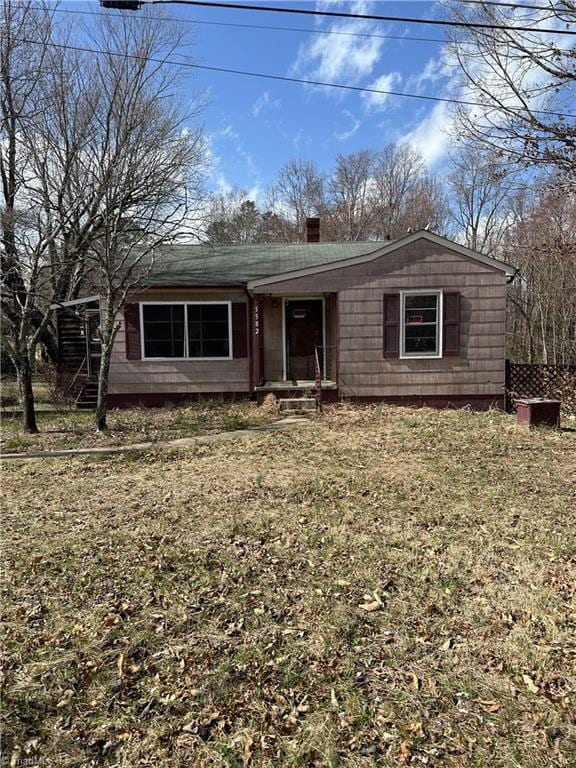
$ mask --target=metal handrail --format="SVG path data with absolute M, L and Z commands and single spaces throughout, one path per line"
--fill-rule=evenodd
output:
M 315 364 L 315 378 L 316 400 L 317 407 L 319 412 L 322 413 L 322 369 L 320 365 L 319 352 L 318 354 L 319 347 L 315 346 L 314 350 Z
M 87 361 L 87 356 L 85 355 L 79 368 L 78 369 L 71 382 L 70 387 L 71 389 L 75 384 L 77 379 L 84 366 Z

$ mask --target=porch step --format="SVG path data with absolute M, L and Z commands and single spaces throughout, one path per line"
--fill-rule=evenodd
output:
M 284 411 L 301 410 L 299 411 L 316 410 L 316 402 L 315 398 L 278 398 L 279 411 Z

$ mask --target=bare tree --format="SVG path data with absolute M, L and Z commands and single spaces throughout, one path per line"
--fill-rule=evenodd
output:
M 447 179 L 452 195 L 451 216 L 466 246 L 475 250 L 491 253 L 497 248 L 511 222 L 509 211 L 509 201 L 519 180 L 518 175 L 513 173 L 503 160 L 492 151 L 476 146 L 467 146 L 462 148 L 459 154 L 451 158 L 452 167 Z
M 182 77 L 179 68 L 164 62 L 184 41 L 177 27 L 167 22 L 136 19 L 107 20 L 94 30 L 83 30 L 83 46 L 88 38 L 101 55 L 75 50 L 71 29 L 56 29 L 46 8 L 37 9 L 32 5 L 4 5 L 2 44 L 2 172 L 3 196 L 2 306 L 4 343 L 16 365 L 22 396 L 25 429 L 36 430 L 31 379 L 36 345 L 49 320 L 51 302 L 59 302 L 78 290 L 86 271 L 103 295 L 102 353 L 97 420 L 98 428 L 104 428 L 109 356 L 118 327 L 117 314 L 130 291 L 145 279 L 155 245 L 196 224 L 194 207 L 200 193 L 205 165 L 201 131 L 192 124 L 200 102 L 185 111 L 173 95 Z
M 99 284 L 101 303 L 101 361 L 99 373 L 96 424 L 98 431 L 106 429 L 108 381 L 112 347 L 120 325 L 119 314 L 130 294 L 146 283 L 155 263 L 158 247 L 181 235 L 199 234 L 202 215 L 202 202 L 206 168 L 206 151 L 201 129 L 193 125 L 202 103 L 197 100 L 185 111 L 173 94 L 182 77 L 180 69 L 161 60 L 180 47 L 182 40 L 173 25 L 149 21 L 145 26 L 131 19 L 120 25 L 108 21 L 101 27 L 96 43 L 107 53 L 99 59 L 87 84 L 91 95 L 93 133 L 75 170 L 77 182 L 97 192 L 88 214 L 98 226 L 87 246 L 87 258 Z
M 517 195 L 511 210 L 514 222 L 506 234 L 500 254 L 519 269 L 519 277 L 509 291 L 509 349 L 512 359 L 559 364 L 576 364 L 576 187 L 565 183 L 556 173 L 553 179 L 541 179 L 535 187 Z
M 374 181 L 375 162 L 376 156 L 373 150 L 364 150 L 349 154 L 338 154 L 328 184 L 328 195 L 332 224 L 338 239 L 346 241 L 356 241 L 369 238 L 370 226 L 376 214 L 376 187 Z
M 37 116 L 45 106 L 45 81 L 49 68 L 48 42 L 51 34 L 51 18 L 47 9 L 27 3 L 21 4 L 5 2 L 3 6 L 0 51 L 1 94 L 0 173 L 2 188 L 1 226 L 2 230 L 1 274 L 2 294 L 2 342 L 16 369 L 23 415 L 23 429 L 29 432 L 37 432 L 32 381 L 36 348 L 49 320 L 52 285 L 64 271 L 63 256 L 55 252 L 54 241 L 61 233 L 61 226 L 53 221 L 50 209 L 46 209 L 37 154 L 30 150 L 35 137 Z M 29 37 L 38 40 L 38 46 L 25 42 Z
M 405 207 L 396 224 L 397 237 L 404 235 L 408 227 L 415 229 L 427 229 L 441 235 L 446 234 L 448 226 L 449 208 L 444 182 L 442 178 L 426 171 L 413 187 L 407 195 Z
M 293 159 L 286 163 L 279 171 L 275 181 L 268 191 L 268 206 L 273 213 L 286 222 L 286 239 L 292 241 L 301 240 L 304 236 L 306 218 L 310 216 L 319 216 L 325 219 L 326 209 L 325 199 L 324 178 L 313 162 L 300 159 Z
M 373 227 L 376 238 L 384 240 L 405 234 L 406 228 L 406 216 L 409 197 L 419 182 L 425 175 L 425 168 L 422 156 L 409 145 L 389 144 L 379 151 L 375 161 L 374 174 L 377 210 L 374 217 Z
M 576 21 L 576 5 L 571 0 L 550 4 L 549 11 L 503 8 L 487 3 L 473 5 L 449 4 L 451 16 L 459 21 L 502 25 L 502 29 L 457 28 L 450 49 L 460 74 L 460 83 L 467 100 L 478 103 L 478 107 L 462 106 L 457 109 L 457 124 L 460 135 L 495 150 L 522 166 L 536 165 L 557 167 L 573 178 L 576 171 L 576 121 L 574 111 L 576 79 L 575 52 L 571 38 L 556 34 L 541 34 L 537 28 L 544 26 L 565 30 Z M 518 31 L 515 26 L 534 26 L 534 32 Z
M 293 242 L 296 238 L 294 225 L 283 217 L 271 210 L 262 210 L 254 201 L 250 200 L 246 191 L 239 189 L 234 189 L 224 193 L 212 194 L 205 236 L 208 242 L 214 245 Z

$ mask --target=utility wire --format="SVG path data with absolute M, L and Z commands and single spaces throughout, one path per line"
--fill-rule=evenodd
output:
M 566 11 L 557 5 L 551 5 L 545 6 L 526 4 L 511 2 L 501 2 L 494 0 L 457 0 L 457 3 L 487 6 L 492 6 L 509 7 L 514 9 L 521 8 L 519 9 L 539 10 L 553 12 L 568 12 L 568 8 Z
M 144 15 L 137 15 L 132 18 L 144 21 L 175 21 L 179 23 L 185 23 L 221 27 L 243 28 L 270 31 L 292 32 L 353 37 L 416 41 L 444 44 L 448 42 L 446 38 L 438 38 L 370 33 L 353 32 L 333 30 L 290 27 L 222 22 L 208 21 L 204 20 Z M 75 9 L 51 8 L 51 12 L 56 12 L 77 15 L 75 14 L 92 16 L 126 18 L 124 13 L 85 11 Z
M 179 23 L 184 23 L 220 27 L 299 33 L 353 37 L 423 42 L 443 44 L 448 42 L 447 38 L 438 38 L 403 35 L 398 35 L 345 31 L 333 29 L 319 29 L 238 23 L 209 21 L 205 20 L 176 17 L 168 17 L 145 15 L 138 15 L 133 18 L 144 21 L 175 21 Z M 83 11 L 75 9 L 52 8 L 50 12 L 106 17 L 126 18 L 125 13 L 116 13 L 108 11 Z M 470 41 L 458 40 L 449 41 L 456 42 L 463 45 L 470 44 Z M 483 0 L 458 0 L 462 2 L 483 2 Z M 540 9 L 539 5 L 534 7 Z
M 57 48 L 101 55 L 111 56 L 140 61 L 147 61 L 159 64 L 168 64 L 201 70 L 232 74 L 257 78 L 339 89 L 357 92 L 362 92 L 436 102 L 453 103 L 468 106 L 486 107 L 482 103 L 472 101 L 436 96 L 420 95 L 411 93 L 387 90 L 304 79 L 243 70 L 211 66 L 179 61 L 171 59 L 151 57 L 110 51 L 79 46 L 20 38 L 17 42 L 36 45 L 45 45 Z M 518 107 L 519 112 L 531 112 L 561 118 L 576 118 L 576 114 L 566 113 L 544 110 L 530 109 Z
M 276 6 L 250 5 L 238 3 L 216 2 L 209 0 L 148 0 L 143 2 L 143 6 L 170 4 L 239 10 L 292 14 L 363 20 L 386 21 L 455 27 L 501 30 L 517 32 L 523 32 L 557 34 L 576 36 L 576 31 L 550 28 L 539 28 L 520 26 L 462 21 L 453 21 L 441 19 L 425 19 L 410 17 L 389 16 L 370 14 L 358 14 L 334 11 L 325 11 L 282 7 Z

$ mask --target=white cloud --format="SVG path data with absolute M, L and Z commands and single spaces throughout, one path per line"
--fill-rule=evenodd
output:
M 344 109 L 342 114 L 347 117 L 350 124 L 349 128 L 341 132 L 334 132 L 334 138 L 339 141 L 345 141 L 352 137 L 358 130 L 361 124 L 361 121 L 355 118 L 353 114 L 348 110 Z
M 426 164 L 431 167 L 447 154 L 449 148 L 450 138 L 448 130 L 452 123 L 452 119 L 449 108 L 449 104 L 445 102 L 438 102 L 427 116 L 410 132 L 402 137 L 399 143 L 408 143 L 421 153 Z
M 328 27 L 324 27 L 330 34 L 318 35 L 311 44 L 307 42 L 300 47 L 296 61 L 291 69 L 292 74 L 303 74 L 316 80 L 357 84 L 365 77 L 370 75 L 380 58 L 384 40 L 379 38 L 357 37 L 341 33 L 369 33 L 375 31 L 375 22 L 357 19 L 331 21 Z M 368 13 L 373 3 L 357 0 L 348 10 L 353 13 Z M 319 3 L 316 7 L 326 7 L 326 4 Z
M 251 110 L 253 116 L 258 117 L 263 110 L 277 108 L 281 106 L 281 102 L 280 98 L 272 99 L 268 91 L 264 91 L 254 103 Z
M 244 163 L 246 172 L 253 177 L 258 177 L 258 171 L 255 163 L 250 153 L 244 149 L 241 140 L 240 135 L 235 131 L 231 125 L 228 125 L 215 136 L 229 140 L 232 144 L 236 154 Z
M 310 137 L 306 136 L 303 129 L 299 127 L 299 129 L 292 139 L 292 144 L 298 152 L 303 146 L 310 145 L 311 141 Z
M 227 194 L 232 191 L 233 187 L 222 172 L 218 172 L 213 176 L 213 180 L 216 187 L 219 193 L 223 194 Z
M 392 89 L 403 80 L 400 72 L 390 72 L 379 77 L 372 83 L 368 87 L 375 90 L 388 91 Z M 383 109 L 389 98 L 389 95 L 382 93 L 363 92 L 362 98 L 366 111 L 378 111 Z
M 450 69 L 445 58 L 446 55 L 443 51 L 439 58 L 432 57 L 428 60 L 424 67 L 420 72 L 410 76 L 406 82 L 406 90 L 410 92 L 422 93 L 427 89 L 429 90 L 431 85 L 440 81 L 450 75 Z

